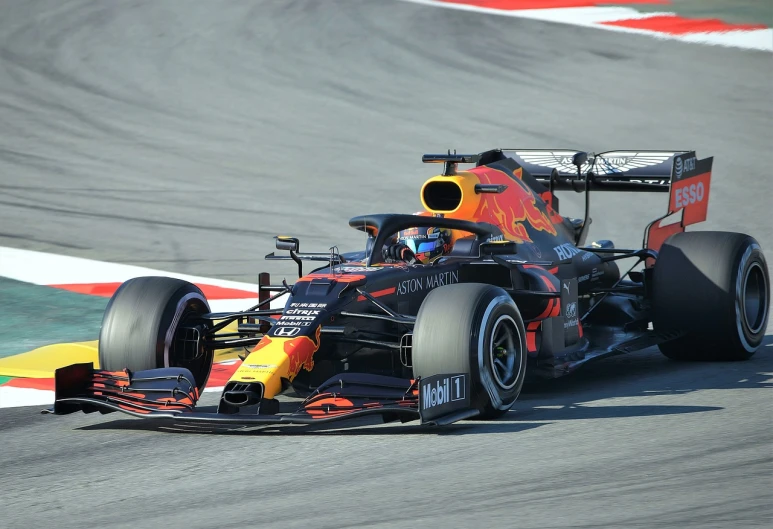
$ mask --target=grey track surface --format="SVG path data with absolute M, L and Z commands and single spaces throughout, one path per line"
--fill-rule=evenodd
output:
M 419 155 L 451 147 L 474 152 L 492 147 L 691 148 L 716 158 L 708 228 L 753 233 L 773 257 L 770 212 L 773 182 L 769 176 L 773 72 L 771 54 L 698 46 L 580 28 L 493 17 L 387 1 L 146 2 L 0 1 L 0 244 L 251 281 L 264 266 L 275 233 L 301 235 L 305 250 L 348 249 L 364 241 L 345 221 L 356 213 L 417 210 L 419 184 L 437 167 L 421 167 Z M 773 339 L 750 362 L 736 364 L 677 365 L 652 352 L 607 360 L 524 395 L 505 420 L 494 423 L 467 423 L 433 434 L 406 427 L 369 427 L 330 435 L 182 435 L 112 416 L 40 417 L 34 409 L 0 410 L 0 527 L 242 527 L 245 522 L 270 527 L 424 526 L 463 527 L 747 527 L 773 520 L 773 418 L 770 407 L 773 378 Z M 665 209 L 665 197 L 595 196 L 593 234 L 635 246 L 645 222 Z M 579 211 L 576 196 L 561 200 L 569 213 Z

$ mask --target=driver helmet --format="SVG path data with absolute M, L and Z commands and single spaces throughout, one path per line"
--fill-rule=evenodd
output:
M 437 227 L 417 227 L 405 229 L 397 233 L 397 242 L 406 245 L 415 255 L 418 261 L 424 264 L 428 264 L 447 254 L 451 250 L 452 244 L 452 235 L 451 230 Z

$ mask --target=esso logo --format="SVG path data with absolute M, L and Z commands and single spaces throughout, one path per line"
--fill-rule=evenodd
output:
M 703 201 L 705 194 L 704 184 L 700 182 L 696 184 L 691 184 L 688 186 L 681 187 L 675 190 L 675 207 L 680 208 L 685 207 L 694 203 Z

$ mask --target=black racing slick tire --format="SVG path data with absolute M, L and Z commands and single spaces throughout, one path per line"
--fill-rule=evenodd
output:
M 526 371 L 527 352 L 525 327 L 517 306 L 507 292 L 498 287 L 482 284 L 470 283 L 443 286 L 430 292 L 419 309 L 414 327 L 412 347 L 412 366 L 414 377 L 424 377 L 446 373 L 469 373 L 471 377 L 471 403 L 479 412 L 479 419 L 495 419 L 505 414 L 515 402 L 522 389 Z
M 745 234 L 728 232 L 701 231 L 681 233 L 672 236 L 663 243 L 653 271 L 653 325 L 656 330 L 674 329 L 686 332 L 683 337 L 659 345 L 661 352 L 670 359 L 690 361 L 732 361 L 749 359 L 762 343 L 766 330 L 770 306 L 770 282 L 767 264 L 759 244 L 755 239 Z
M 213 351 L 204 348 L 202 340 L 195 340 L 201 334 L 185 324 L 194 316 L 210 312 L 208 302 L 199 288 L 188 282 L 170 277 L 138 277 L 124 282 L 110 299 L 104 314 L 99 339 L 99 355 L 100 369 L 112 371 L 130 370 L 135 371 L 167 367 L 182 367 L 190 370 L 199 389 L 205 386 L 212 367 Z

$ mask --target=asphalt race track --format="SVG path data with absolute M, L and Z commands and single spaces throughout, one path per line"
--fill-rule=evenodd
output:
M 700 157 L 715 156 L 709 221 L 699 229 L 742 231 L 755 235 L 773 261 L 771 152 L 772 54 L 662 41 L 631 35 L 447 10 L 386 0 L 226 2 L 5 2 L 0 9 L 0 244 L 251 282 L 262 269 L 293 277 L 293 270 L 262 263 L 277 233 L 300 236 L 304 250 L 352 249 L 365 239 L 346 225 L 350 216 L 371 212 L 417 210 L 420 184 L 439 167 L 421 165 L 420 154 L 449 148 L 473 152 L 495 147 L 610 149 L 695 149 Z M 111 415 L 40 416 L 35 408 L 0 409 L 0 527 L 21 527 L 399 527 L 752 527 L 773 521 L 773 335 L 754 358 L 746 363 L 689 365 L 670 362 L 655 351 L 606 360 L 524 394 L 504 420 L 423 431 L 413 426 L 369 425 L 334 432 L 194 433 Z M 618 246 L 639 244 L 645 223 L 666 210 L 666 196 L 595 196 L 592 236 L 615 239 Z M 566 195 L 561 210 L 578 213 L 579 198 Z

